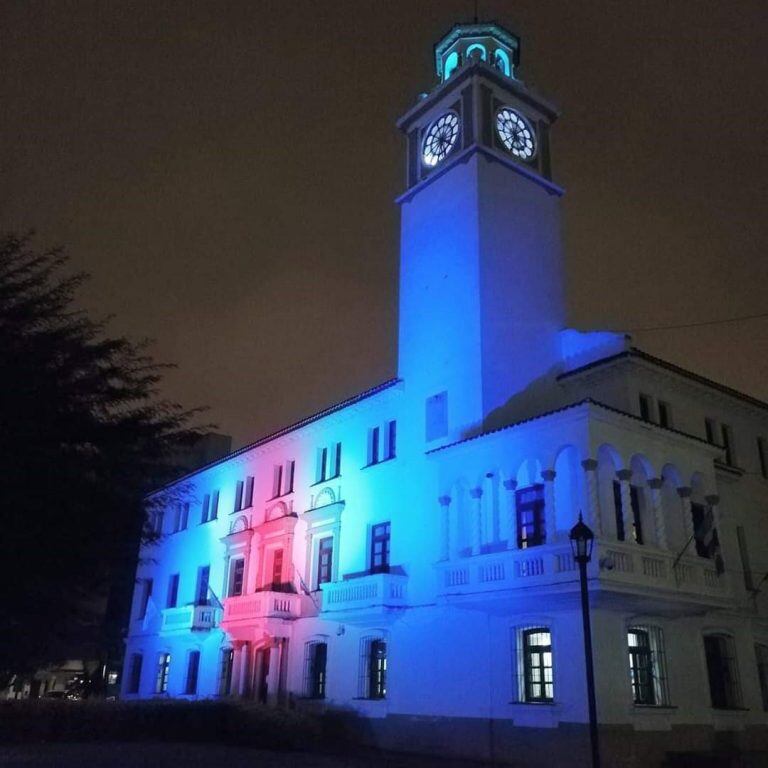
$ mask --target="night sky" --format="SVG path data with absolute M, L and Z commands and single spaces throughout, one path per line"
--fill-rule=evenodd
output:
M 433 81 L 432 44 L 457 21 L 472 19 L 472 0 L 173 2 L 4 2 L 0 7 L 0 229 L 37 230 L 39 245 L 66 244 L 76 266 L 94 275 L 81 303 L 98 315 L 115 314 L 112 331 L 156 339 L 155 356 L 179 365 L 167 378 L 165 393 L 185 405 L 209 404 L 211 419 L 239 445 L 395 375 L 399 214 L 393 200 L 404 185 L 404 144 L 393 123 Z M 764 1 L 657 0 L 571 3 L 551 0 L 480 1 L 481 19 L 496 19 L 523 37 L 520 75 L 563 109 L 553 133 L 553 175 L 565 187 L 564 226 L 571 325 L 584 329 L 620 329 L 686 323 L 768 312 L 766 181 L 768 177 L 768 14 Z M 768 400 L 768 319 L 634 335 L 643 349 Z

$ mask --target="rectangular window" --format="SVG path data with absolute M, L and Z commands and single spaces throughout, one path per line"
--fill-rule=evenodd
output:
M 189 652 L 187 670 L 184 693 L 187 695 L 195 695 L 197 691 L 199 673 L 200 655 L 199 651 L 194 650 Z
M 278 464 L 274 465 L 273 474 L 273 493 L 272 497 L 276 498 L 282 495 L 286 495 L 293 492 L 294 486 L 295 460 L 289 460 L 282 464 Z
M 659 425 L 666 428 L 672 428 L 671 407 L 667 402 L 659 400 L 658 405 Z
M 219 695 L 226 696 L 230 695 L 232 690 L 232 678 L 234 651 L 231 647 L 227 649 L 222 649 L 220 659 L 219 684 Z
M 310 642 L 306 644 L 305 661 L 305 682 L 304 689 L 306 697 L 317 699 L 324 699 L 326 688 L 327 644 L 324 642 Z
M 338 442 L 332 445 L 332 464 L 330 470 L 331 471 L 330 478 L 335 478 L 341 475 L 341 454 L 342 446 L 340 442 Z
M 284 496 L 293 492 L 294 488 L 295 460 L 288 460 L 285 464 L 285 468 L 284 477 L 285 479 L 283 491 Z
M 138 694 L 140 689 L 141 674 L 142 670 L 143 658 L 141 654 L 132 654 L 129 667 L 127 693 L 132 694 Z
M 218 514 L 219 494 L 218 490 L 211 493 L 210 506 L 210 512 L 209 519 L 213 520 L 217 519 Z
M 390 537 L 391 527 L 389 522 L 386 522 L 372 526 L 371 533 L 371 548 L 370 552 L 371 572 L 376 573 L 388 572 L 390 563 Z
M 695 503 L 691 503 L 691 513 L 693 525 L 695 546 L 697 554 L 702 557 L 711 559 L 715 557 L 719 548 L 719 544 L 716 530 L 713 526 L 713 518 L 711 510 L 701 504 Z
M 728 709 L 741 708 L 741 695 L 733 640 L 725 635 L 706 635 L 704 639 L 704 644 L 712 707 L 720 709 Z
M 277 498 L 281 495 L 282 481 L 283 468 L 282 464 L 274 465 L 273 476 L 273 498 Z
M 381 639 L 375 639 L 370 641 L 368 680 L 369 698 L 374 699 L 385 699 L 387 690 L 386 680 L 387 676 L 387 646 L 385 641 Z
M 247 476 L 245 480 L 242 509 L 246 509 L 252 507 L 253 503 L 254 477 L 252 476 Z
M 167 602 L 166 604 L 168 608 L 175 608 L 177 605 L 180 574 L 172 574 L 169 579 L 167 598 Z
M 756 644 L 755 647 L 758 675 L 760 685 L 763 710 L 768 712 L 768 646 L 761 644 Z
M 425 426 L 425 437 L 427 442 L 446 436 L 448 432 L 448 411 L 447 390 L 427 398 L 426 403 Z
M 733 448 L 733 437 L 731 427 L 726 424 L 721 425 L 722 443 L 725 455 L 725 463 L 729 466 L 735 466 L 735 460 Z
M 553 662 L 551 634 L 548 628 L 533 628 L 524 630 L 522 634 L 523 648 L 525 702 L 553 702 Z
M 210 566 L 203 566 L 198 569 L 198 576 L 196 594 L 196 605 L 208 605 L 209 601 L 208 591 L 209 591 Z
M 749 592 L 754 592 L 754 582 L 750 564 L 749 556 L 745 532 L 743 526 L 736 526 L 737 539 L 742 567 L 745 589 Z
M 143 580 L 138 614 L 136 619 L 145 619 L 146 614 L 153 589 L 153 581 L 150 577 Z
M 627 635 L 631 684 L 634 704 L 644 706 L 669 706 L 669 700 L 666 673 L 666 662 L 663 643 L 663 634 L 659 627 L 630 627 Z
M 376 464 L 380 461 L 379 446 L 379 439 L 380 431 L 379 427 L 374 427 L 369 430 L 368 464 L 371 465 Z
M 205 494 L 203 498 L 201 510 L 201 524 L 208 522 L 210 518 L 210 503 L 211 499 L 210 494 Z
M 321 584 L 331 582 L 332 578 L 333 554 L 333 537 L 327 537 L 320 540 L 318 544 L 317 579 L 317 583 L 318 589 Z
M 274 550 L 272 561 L 272 576 L 271 589 L 274 591 L 280 591 L 283 581 L 283 556 L 284 550 L 282 548 Z
M 316 479 L 317 483 L 325 481 L 328 476 L 328 449 L 325 447 L 318 449 L 317 456 Z
M 641 419 L 648 422 L 652 422 L 652 402 L 650 397 L 644 394 L 640 394 L 639 399 L 640 415 Z
M 244 481 L 236 481 L 236 487 L 234 503 L 233 511 L 235 512 L 240 511 L 243 507 L 243 499 Z
M 633 517 L 633 529 L 632 533 L 634 542 L 643 545 L 643 539 L 642 524 L 640 506 L 640 489 L 636 486 L 630 485 L 630 501 Z M 613 480 L 613 487 L 615 514 L 617 534 L 617 538 L 621 541 L 625 540 L 624 520 L 623 511 L 623 501 L 621 491 L 621 485 L 619 481 Z
M 545 519 L 544 488 L 540 483 L 533 486 L 516 491 L 517 531 L 518 548 L 523 549 L 541 545 L 546 542 Z
M 176 503 L 176 513 L 174 531 L 178 532 L 186 529 L 188 524 L 189 508 L 189 502 Z
M 711 444 L 717 444 L 716 437 L 715 439 L 716 431 L 716 423 L 713 419 L 709 418 L 705 418 L 705 429 L 706 441 Z
M 164 514 L 164 510 L 158 510 L 154 512 L 152 523 L 152 529 L 153 533 L 157 536 L 161 536 L 163 534 Z
M 239 596 L 243 594 L 244 570 L 245 561 L 244 558 L 238 558 L 231 561 L 230 570 L 229 596 Z
M 757 445 L 759 464 L 760 472 L 763 478 L 768 479 L 768 446 L 764 437 L 757 437 Z
M 387 443 L 385 447 L 385 459 L 393 459 L 396 455 L 396 438 L 397 434 L 396 427 L 396 421 L 392 420 L 387 423 Z
M 158 659 L 158 664 L 155 689 L 155 693 L 158 694 L 167 693 L 168 685 L 169 672 L 171 657 L 169 653 L 160 653 Z

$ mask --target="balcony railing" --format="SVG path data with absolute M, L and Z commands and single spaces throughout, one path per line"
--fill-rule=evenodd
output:
M 162 610 L 161 633 L 165 634 L 178 632 L 195 631 L 207 631 L 217 626 L 220 610 L 213 606 L 201 605 L 187 605 L 170 608 Z
M 402 573 L 376 573 L 362 575 L 336 582 L 322 584 L 322 612 L 382 613 L 390 609 L 403 608 L 407 603 L 407 588 L 408 576 Z
M 635 587 L 645 592 L 649 589 L 658 589 L 679 597 L 724 600 L 730 595 L 727 576 L 718 574 L 712 561 L 692 555 L 684 555 L 675 565 L 676 553 L 622 542 L 600 542 L 596 543 L 589 569 L 590 580 L 597 580 L 601 589 L 608 589 L 615 584 L 623 589 Z M 574 561 L 569 543 L 477 555 L 436 564 L 438 580 L 437 589 L 439 595 L 473 595 L 526 587 L 576 583 L 578 566 Z
M 246 622 L 264 618 L 295 619 L 301 615 L 301 595 L 293 593 L 265 591 L 250 594 L 225 598 L 224 607 L 223 623 Z

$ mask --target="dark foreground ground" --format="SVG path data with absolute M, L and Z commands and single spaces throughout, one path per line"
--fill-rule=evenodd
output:
M 452 760 L 376 753 L 345 756 L 295 752 L 275 752 L 250 748 L 210 744 L 116 743 L 60 743 L 0 746 L 0 767 L 5 768 L 470 768 L 479 764 Z

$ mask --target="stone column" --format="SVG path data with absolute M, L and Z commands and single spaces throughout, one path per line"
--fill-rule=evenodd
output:
M 556 474 L 554 470 L 549 469 L 542 471 L 541 475 L 544 482 L 545 520 L 546 544 L 553 544 L 556 542 L 557 532 L 557 526 L 554 489 L 554 482 Z
M 685 535 L 685 543 L 687 547 L 694 538 L 694 529 L 691 508 L 691 498 L 692 488 L 683 486 L 678 488 L 677 492 L 681 500 L 681 511 L 683 518 L 683 527 Z
M 476 500 L 476 506 L 474 514 L 474 519 L 472 527 L 472 554 L 476 555 L 480 553 L 483 541 L 482 518 L 482 499 L 483 491 L 481 487 L 477 487 L 469 490 L 471 499 Z
M 504 487 L 509 493 L 509 497 L 507 523 L 508 534 L 507 539 L 507 549 L 515 549 L 518 547 L 517 532 L 517 519 L 516 496 L 516 491 L 518 484 L 516 480 L 508 479 L 503 482 Z
M 230 694 L 239 696 L 241 693 L 242 667 L 242 654 L 244 643 L 241 641 L 235 641 L 233 644 L 233 653 L 230 688 Z
M 666 529 L 666 523 L 662 503 L 661 489 L 663 485 L 663 478 L 651 478 L 648 482 L 652 504 L 654 519 L 656 542 L 657 546 L 664 549 L 668 549 L 668 545 Z
M 622 517 L 624 532 L 624 542 L 634 542 L 633 531 L 634 516 L 631 501 L 630 480 L 632 473 L 630 469 L 621 469 L 616 472 L 616 476 L 620 483 L 620 487 L 622 511 Z
M 446 561 L 450 559 L 451 555 L 450 528 L 450 510 L 451 496 L 443 495 L 438 500 L 441 508 L 440 513 L 440 549 L 439 560 Z
M 240 651 L 240 664 L 238 688 L 238 693 L 241 698 L 247 698 L 249 695 L 250 663 L 250 643 L 243 641 Z
M 589 458 L 582 461 L 581 464 L 585 472 L 587 513 L 586 517 L 596 536 L 602 535 L 602 523 L 598 492 L 597 487 L 597 479 L 596 474 L 598 466 L 597 460 Z

